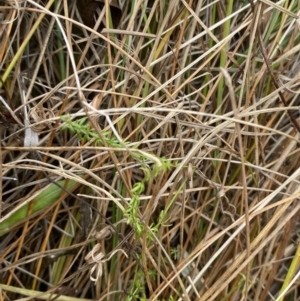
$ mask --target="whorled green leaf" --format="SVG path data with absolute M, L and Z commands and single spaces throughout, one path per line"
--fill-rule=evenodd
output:
M 42 191 L 33 201 L 34 202 L 31 214 L 32 215 L 38 212 L 47 208 L 54 203 L 59 197 L 63 191 L 61 188 L 54 184 L 52 184 Z M 17 225 L 28 217 L 28 212 L 29 206 L 31 202 L 25 203 L 24 201 L 24 205 L 19 208 L 13 213 L 10 215 L 9 213 L 0 220 L 0 236 L 1 236 L 11 230 L 15 226 Z M 72 180 L 68 180 L 68 183 L 66 184 L 66 180 L 58 181 L 58 184 L 66 189 L 70 189 L 74 186 L 76 182 Z M 63 186 L 66 185 L 66 187 Z

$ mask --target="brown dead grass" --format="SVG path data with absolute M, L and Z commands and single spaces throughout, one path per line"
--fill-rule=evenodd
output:
M 1 130 L 2 182 L 1 223 L 17 205 L 61 179 L 71 179 L 76 181 L 69 194 L 65 192 L 50 206 L 35 215 L 31 214 L 32 202 L 28 213 L 29 217 L 11 226 L 7 234 L 0 236 L 0 300 L 34 300 L 33 294 L 50 301 L 55 292 L 57 299 L 79 300 L 256 300 L 281 300 L 280 295 L 286 287 L 286 300 L 299 300 L 299 179 L 299 133 L 294 123 L 299 123 L 299 25 L 297 1 L 257 2 L 253 10 L 247 1 L 235 1 L 231 12 L 228 7 L 231 1 L 173 1 L 139 1 L 131 8 L 131 1 L 121 1 L 122 19 L 118 29 L 105 29 L 100 33 L 82 24 L 75 2 L 58 1 L 55 9 L 51 2 L 4 2 L 0 32 L 0 68 L 2 77 Z M 138 237 L 124 212 L 130 205 L 134 185 L 142 181 L 145 175 L 141 167 L 151 168 L 163 156 L 173 163 L 172 168 L 150 179 L 140 197 L 138 215 L 146 230 Z M 94 140 L 85 142 L 76 135 L 62 129 L 64 122 L 60 117 L 67 116 L 74 121 L 88 115 L 87 123 L 102 137 L 107 134 L 109 139 L 97 147 Z M 84 259 L 95 246 L 98 263 L 90 256 L 88 262 Z M 95 284 L 89 275 L 93 268 L 100 273 Z M 160 225 L 150 240 L 152 225 Z M 32 130 L 24 131 L 27 118 Z M 161 211 L 165 212 L 163 220 L 158 224 Z M 273 79 L 266 64 L 270 62 Z M 108 21 L 107 13 L 99 15 Z M 261 54 L 264 50 L 269 61 Z

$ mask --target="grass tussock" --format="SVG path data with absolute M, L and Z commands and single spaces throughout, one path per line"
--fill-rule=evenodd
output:
M 1 146 L 0 259 L 0 300 L 197 300 L 201 301 L 268 300 L 299 300 L 299 215 L 300 209 L 299 128 L 299 61 L 299 1 L 169 1 L 87 1 L 8 1 L 1 1 L 0 46 Z

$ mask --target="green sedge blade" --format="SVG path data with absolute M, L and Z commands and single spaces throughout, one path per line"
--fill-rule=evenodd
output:
M 47 208 L 57 201 L 57 200 L 63 191 L 61 188 L 54 184 L 52 184 L 45 189 L 39 194 L 35 197 L 33 206 L 31 214 L 32 215 L 38 212 Z M 11 230 L 15 226 L 27 218 L 28 211 L 30 202 L 25 202 L 18 207 L 13 213 L 9 213 L 0 220 L 0 236 Z M 72 180 L 68 180 L 66 187 L 64 187 L 66 180 L 58 181 L 58 184 L 68 190 L 74 186 L 76 182 Z

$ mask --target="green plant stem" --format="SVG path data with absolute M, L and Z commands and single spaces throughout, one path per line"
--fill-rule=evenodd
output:
M 3 83 L 5 83 L 12 70 L 16 64 L 18 60 L 21 56 L 25 49 L 28 43 L 37 29 L 46 14 L 45 13 L 41 13 L 41 14 L 33 26 L 21 45 L 16 54 L 13 58 L 11 62 L 8 66 L 3 75 L 0 81 L 0 90 L 3 86 Z M 45 9 L 49 10 L 54 2 L 56 0 L 50 0 L 47 4 L 45 8 Z
M 92 301 L 92 299 L 75 298 L 70 296 L 66 296 L 49 293 L 42 292 L 33 290 L 30 290 L 22 288 L 11 286 L 3 284 L 0 284 L 1 291 L 2 290 L 3 290 L 15 293 L 34 298 L 35 299 L 36 298 L 44 300 L 53 300 L 51 299 L 58 301 Z
M 221 76 L 218 86 L 217 95 L 217 107 L 218 109 L 217 114 L 221 115 L 222 113 L 221 106 L 223 101 L 224 91 L 224 78 L 225 77 Z M 226 63 L 227 59 L 228 43 L 227 43 L 222 51 L 220 57 L 220 67 L 225 68 Z M 226 38 L 230 33 L 230 19 L 224 23 L 224 27 L 223 38 L 226 39 Z M 231 15 L 233 6 L 233 0 L 229 0 L 227 6 L 226 16 L 227 16 Z
M 293 259 L 287 274 L 285 278 L 281 289 L 279 293 L 279 296 L 281 296 L 287 287 L 290 283 L 295 274 L 299 269 L 300 265 L 300 244 L 298 244 L 298 247 L 295 255 Z M 285 296 L 283 296 L 276 300 L 280 301 L 283 301 L 284 297 Z

